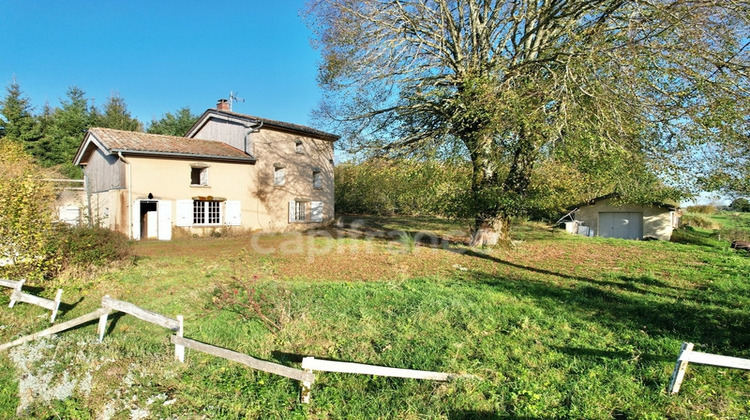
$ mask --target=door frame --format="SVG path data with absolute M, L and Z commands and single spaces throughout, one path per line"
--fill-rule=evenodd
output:
M 143 217 L 146 214 L 141 212 L 143 203 L 156 203 L 157 236 L 158 240 L 171 240 L 172 232 L 172 200 L 150 199 L 135 199 L 132 205 L 132 215 L 131 238 L 134 240 L 142 240 L 141 233 Z

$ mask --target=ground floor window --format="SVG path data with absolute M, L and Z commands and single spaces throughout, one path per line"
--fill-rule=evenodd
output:
M 227 200 L 223 198 L 207 196 L 209 197 L 194 197 L 188 200 L 177 200 L 177 208 L 175 225 L 179 227 L 210 227 L 218 225 L 239 226 L 242 224 L 242 203 L 239 201 Z
M 324 221 L 323 213 L 323 203 L 319 201 L 294 200 L 289 202 L 289 223 L 308 223 L 306 222 L 319 223 Z
M 201 200 L 193 200 L 193 224 L 199 225 L 206 224 L 221 224 L 221 201 Z
M 297 222 L 304 222 L 306 219 L 306 202 L 296 201 L 294 207 L 292 221 Z

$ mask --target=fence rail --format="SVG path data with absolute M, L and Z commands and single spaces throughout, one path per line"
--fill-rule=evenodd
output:
M 0 278 L 0 286 L 2 286 L 14 289 L 17 287 L 20 282 L 24 282 L 25 280 L 16 281 L 4 278 Z
M 102 299 L 102 306 L 115 311 L 118 311 L 129 314 L 147 322 L 155 324 L 176 332 L 180 327 L 179 320 L 168 317 L 158 313 L 141 308 L 131 303 L 120 300 L 116 300 L 106 295 Z
M 394 377 L 441 381 L 448 381 L 458 376 L 453 374 L 438 372 L 386 367 L 348 362 L 325 360 L 317 359 L 313 357 L 304 357 L 302 363 L 302 368 L 308 370 L 313 370 L 333 372 L 359 374 Z
M 693 351 L 694 344 L 686 342 L 682 344 L 670 382 L 669 389 L 669 394 L 675 394 L 679 392 L 682 383 L 687 369 L 688 363 L 693 363 L 739 369 L 750 370 L 750 359 L 746 359 L 734 357 L 712 354 Z
M 0 351 L 59 332 L 63 331 L 84 323 L 99 319 L 97 330 L 100 343 L 105 334 L 108 317 L 114 310 L 132 315 L 140 319 L 169 329 L 176 332 L 178 336 L 182 336 L 184 319 L 181 315 L 175 319 L 141 308 L 131 303 L 111 298 L 106 294 L 102 299 L 102 307 L 93 312 L 81 316 L 72 320 L 54 326 L 36 333 L 25 336 L 8 343 L 0 345 Z M 46 299 L 39 298 L 31 295 L 24 294 L 17 296 L 19 300 L 28 299 L 33 303 L 47 305 Z M 184 346 L 175 344 L 175 359 L 184 362 Z M 55 303 L 59 306 L 59 298 L 62 292 L 60 289 Z M 14 297 L 18 290 L 14 288 Z M 17 286 L 23 285 L 22 280 Z M 56 308 L 53 313 L 53 318 L 56 313 Z M 11 306 L 15 302 L 11 299 Z
M 117 311 L 129 314 L 144 321 L 155 324 L 176 332 L 179 336 L 183 336 L 183 317 L 178 315 L 176 320 L 161 314 L 141 308 L 131 303 L 120 300 L 113 299 L 109 295 L 105 295 L 102 299 L 102 307 L 104 310 L 99 319 L 99 325 L 98 329 L 99 335 L 99 342 L 103 341 L 108 315 L 113 311 Z M 175 359 L 184 362 L 184 346 L 175 344 Z
M 11 342 L 0 345 L 0 351 L 2 351 L 25 343 L 31 341 L 63 331 L 94 320 L 100 317 L 107 309 L 100 308 L 92 312 L 62 323 L 53 326 L 44 330 L 25 336 L 19 338 Z
M 307 381 L 312 382 L 314 379 L 314 374 L 275 363 L 256 359 L 250 356 L 230 350 L 186 338 L 175 335 L 171 336 L 171 343 L 181 345 L 189 349 L 195 350 L 232 361 L 243 364 L 254 369 L 282 376 L 299 381 L 305 382 Z
M 55 300 L 51 300 L 25 293 L 18 290 L 14 290 L 11 296 L 11 302 L 14 303 L 18 301 L 27 303 L 42 307 L 51 311 L 50 323 L 54 323 L 61 303 L 62 289 L 57 289 Z

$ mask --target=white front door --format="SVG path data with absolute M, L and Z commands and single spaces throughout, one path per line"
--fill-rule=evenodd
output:
M 172 202 L 167 200 L 159 200 L 157 205 L 158 221 L 158 240 L 171 240 L 172 228 Z
M 169 200 L 142 200 L 141 199 L 133 201 L 132 212 L 132 228 L 131 235 L 132 239 L 137 240 L 149 238 L 157 238 L 160 240 L 171 240 L 172 228 L 172 202 Z M 142 232 L 145 226 L 146 232 Z
M 144 220 L 146 231 L 146 239 L 154 239 L 158 237 L 158 226 L 157 211 L 147 211 L 144 216 L 145 222 Z

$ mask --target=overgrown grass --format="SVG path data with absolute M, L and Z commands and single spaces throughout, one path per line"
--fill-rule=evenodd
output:
M 507 417 L 532 418 L 736 418 L 750 415 L 748 372 L 691 364 L 679 395 L 671 396 L 665 392 L 682 341 L 694 342 L 698 351 L 750 358 L 750 259 L 725 247 L 578 237 L 548 231 L 540 226 L 526 225 L 516 231 L 520 241 L 514 248 L 471 250 L 462 246 L 430 247 L 393 237 L 364 246 L 365 234 L 303 239 L 300 253 L 293 245 L 300 237 L 277 235 L 255 238 L 212 239 L 136 244 L 137 263 L 105 273 L 88 293 L 64 295 L 66 302 L 81 302 L 61 315 L 63 321 L 92 310 L 104 293 L 167 315 L 185 314 L 185 336 L 297 368 L 303 356 L 405 368 L 474 374 L 477 378 L 446 383 L 318 372 L 310 405 L 299 404 L 299 383 L 188 350 L 186 364 L 175 363 L 166 331 L 126 315 L 112 322 L 103 343 L 96 343 L 94 324 L 64 333 L 44 345 L 27 345 L 0 355 L 0 411 L 12 418 L 19 404 L 18 386 L 46 374 L 50 385 L 29 401 L 22 418 L 136 418 L 149 412 L 150 418 L 429 418 L 462 419 Z M 0 342 L 45 328 L 47 315 L 41 308 L 21 304 L 0 310 Z M 277 332 L 242 306 L 217 303 L 217 287 L 236 285 L 238 280 L 252 283 L 265 309 L 282 326 Z M 365 227 L 414 233 L 427 221 L 377 219 L 362 219 Z M 76 383 L 63 401 L 50 397 L 58 385 Z M 18 359 L 23 352 L 41 355 L 36 359 Z M 0 307 L 7 307 L 7 294 L 0 294 Z M 442 234 L 461 226 L 444 224 Z

